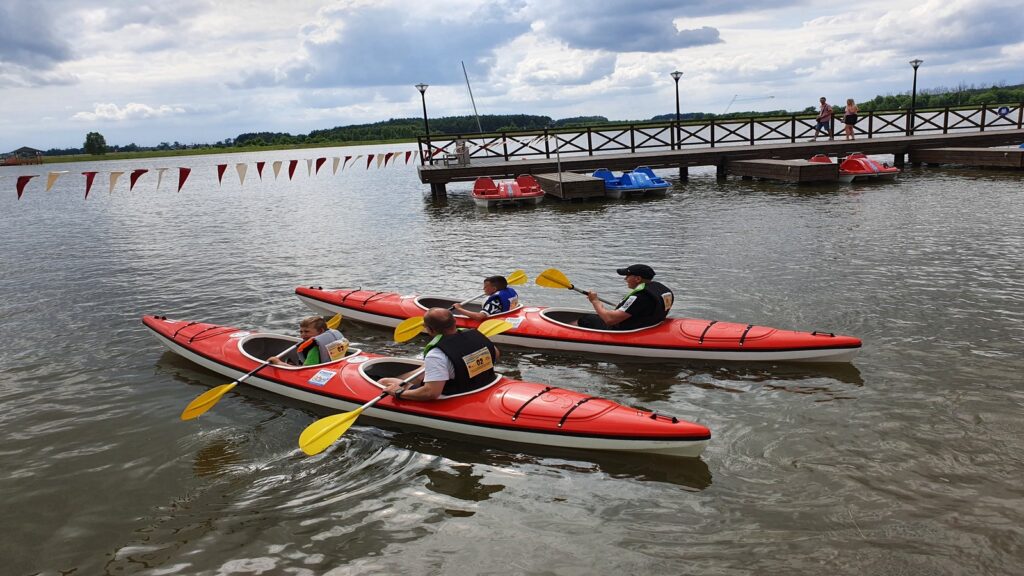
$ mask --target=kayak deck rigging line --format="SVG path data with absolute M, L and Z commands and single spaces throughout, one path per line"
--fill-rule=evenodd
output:
M 738 345 L 742 347 L 744 344 L 744 342 L 748 333 L 754 325 L 752 324 L 748 324 L 742 334 L 739 340 Z
M 702 345 L 704 341 L 705 336 L 710 328 L 715 324 L 718 323 L 718 320 L 714 320 L 709 322 L 709 323 L 704 329 L 700 336 L 698 343 Z
M 539 392 L 533 396 L 521 405 L 514 414 L 511 421 L 516 421 L 522 412 L 529 404 L 542 395 L 554 389 L 550 386 L 547 386 Z
M 575 403 L 569 410 L 564 413 L 557 426 L 558 426 L 560 429 L 568 418 L 570 414 L 583 404 L 587 402 L 596 398 L 591 396 L 582 399 Z

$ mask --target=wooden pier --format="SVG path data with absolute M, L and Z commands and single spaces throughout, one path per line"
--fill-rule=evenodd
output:
M 474 181 L 477 177 L 512 178 L 521 174 L 557 174 L 557 171 L 590 173 L 599 168 L 607 168 L 614 171 L 632 170 L 639 166 L 646 166 L 657 169 L 678 169 L 683 180 L 690 166 L 716 166 L 720 177 L 726 177 L 731 163 L 754 160 L 806 160 L 817 154 L 844 156 L 855 151 L 869 154 L 893 154 L 895 165 L 903 167 L 907 153 L 912 155 L 915 151 L 942 148 L 973 148 L 1011 145 L 1024 142 L 1024 129 L 1004 129 L 983 132 L 948 134 L 934 134 L 866 139 L 728 146 L 622 153 L 575 155 L 564 153 L 558 158 L 541 157 L 507 160 L 500 157 L 473 159 L 464 166 L 422 165 L 417 168 L 421 183 L 430 184 L 433 197 L 443 197 L 446 193 L 446 183 L 461 181 Z
M 981 148 L 958 147 L 912 150 L 909 155 L 910 162 L 914 164 L 926 164 L 933 165 L 952 164 L 979 167 L 991 167 L 1024 168 L 1024 149 L 1018 148 Z
M 838 180 L 838 164 L 813 162 L 806 160 L 793 160 L 762 159 L 758 160 L 735 160 L 727 163 L 726 170 L 728 174 L 740 176 L 746 178 L 758 178 L 800 183 L 805 182 L 834 182 Z
M 605 187 L 604 180 L 587 175 L 570 172 L 539 174 L 534 175 L 546 194 L 554 196 L 564 200 L 586 199 L 593 198 L 603 198 L 605 194 Z

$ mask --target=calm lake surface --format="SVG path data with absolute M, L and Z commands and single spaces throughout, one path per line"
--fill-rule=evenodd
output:
M 490 212 L 473 207 L 469 183 L 450 185 L 447 203 L 433 203 L 411 164 L 365 169 L 365 161 L 331 176 L 331 160 L 311 178 L 304 159 L 393 150 L 374 147 L 0 168 L 0 411 L 3 574 L 702 574 L 1021 574 L 1024 557 L 1024 173 L 912 167 L 894 184 L 803 186 L 714 178 L 713 170 L 696 170 L 666 198 L 564 204 L 549 200 L 529 210 Z M 678 297 L 672 314 L 856 335 L 866 343 L 852 365 L 732 365 L 650 362 L 505 349 L 500 367 L 509 375 L 577 390 L 706 424 L 714 435 L 702 459 L 628 458 L 582 452 L 548 452 L 435 437 L 362 419 L 323 455 L 307 458 L 296 447 L 302 428 L 329 412 L 240 386 L 198 421 L 181 422 L 177 415 L 196 395 L 227 380 L 168 353 L 139 322 L 143 313 L 293 334 L 307 310 L 292 294 L 299 284 L 471 297 L 485 275 L 558 267 L 577 285 L 615 300 L 626 288 L 614 268 L 648 262 Z M 344 321 L 342 329 L 360 349 L 413 355 L 424 342 L 394 344 L 388 331 Z M 175 192 L 176 170 L 168 170 L 159 191 L 152 170 L 129 193 L 126 174 L 110 194 L 109 171 L 179 166 L 194 169 L 182 192 Z M 519 290 L 525 303 L 585 307 L 581 294 L 528 285 Z M 259 181 L 255 161 L 300 160 L 294 179 L 265 170 Z M 13 188 L 17 174 L 40 174 L 19 202 Z M 83 201 L 83 170 L 100 170 L 89 200 Z M 42 190 L 50 170 L 69 170 L 48 193 Z M 250 166 L 244 186 L 234 169 L 239 161 Z M 222 185 L 216 181 L 217 163 L 229 163 Z

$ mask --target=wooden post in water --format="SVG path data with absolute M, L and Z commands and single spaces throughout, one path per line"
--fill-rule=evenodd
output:
M 905 153 L 894 153 L 894 166 L 901 169 L 901 170 L 905 168 Z
M 725 158 L 719 158 L 716 167 L 716 178 L 720 181 L 726 179 L 727 173 L 726 166 L 726 162 L 727 162 Z
M 679 170 L 679 179 L 682 183 L 688 181 L 688 166 L 686 165 L 680 164 L 678 168 Z

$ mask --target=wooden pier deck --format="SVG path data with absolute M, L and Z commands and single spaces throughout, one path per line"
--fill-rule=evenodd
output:
M 929 149 L 912 150 L 909 155 L 910 162 L 936 165 L 947 164 L 981 167 L 993 167 L 1024 168 L 1024 149 L 1018 148 L 984 148 L 949 147 Z
M 890 136 L 865 139 L 806 142 L 760 143 L 753 145 L 741 145 L 640 151 L 633 153 L 604 153 L 580 154 L 562 153 L 560 158 L 537 157 L 506 160 L 502 157 L 486 158 L 472 158 L 468 164 L 447 166 L 426 164 L 418 167 L 420 181 L 431 186 L 434 197 L 445 196 L 445 185 L 450 182 L 471 181 L 482 176 L 511 178 L 521 174 L 556 174 L 559 168 L 564 172 L 591 172 L 599 168 L 621 171 L 643 166 L 661 169 L 679 169 L 683 179 L 689 166 L 716 166 L 720 176 L 724 177 L 728 172 L 730 162 L 765 159 L 784 160 L 808 159 L 815 154 L 823 153 L 842 156 L 854 152 L 895 155 L 895 165 L 902 166 L 906 155 L 919 150 L 942 148 L 969 148 L 1004 146 L 1024 142 L 1024 129 L 1013 128 L 987 131 L 951 134 L 932 133 L 909 136 Z

